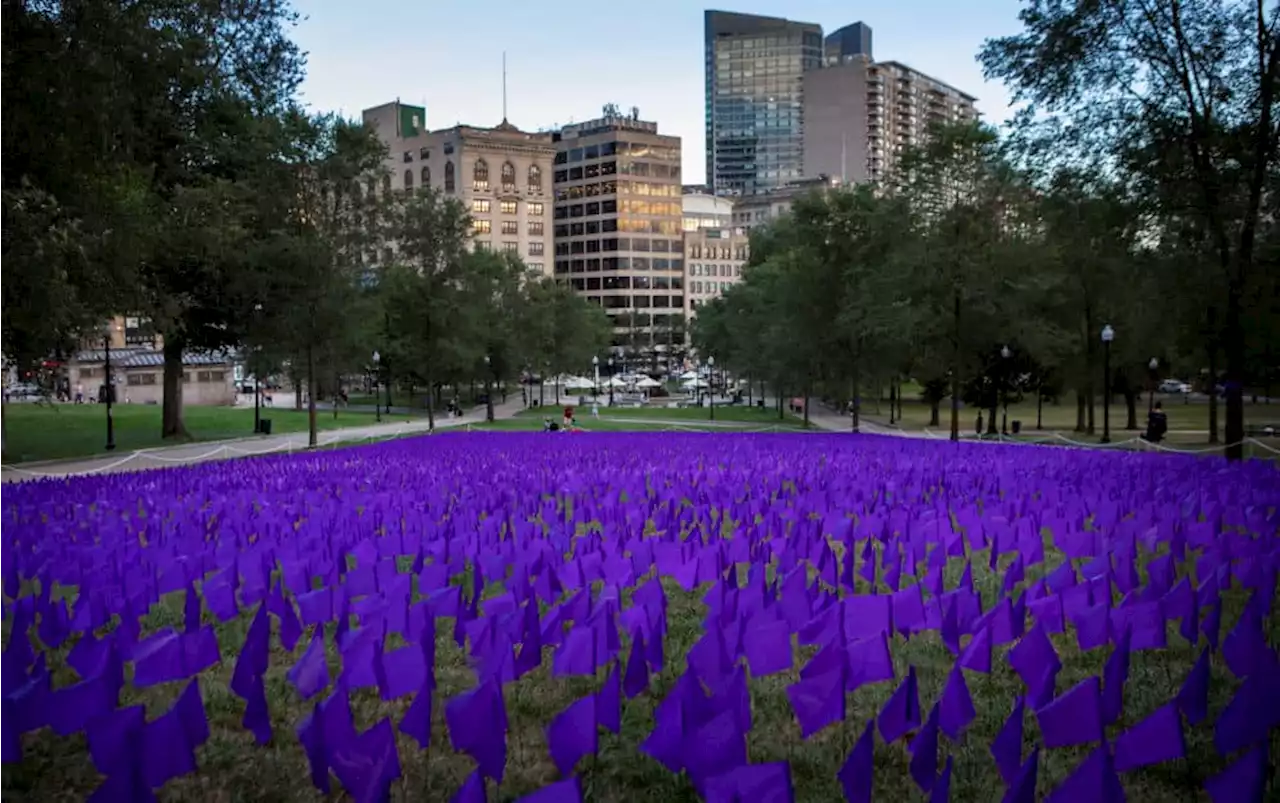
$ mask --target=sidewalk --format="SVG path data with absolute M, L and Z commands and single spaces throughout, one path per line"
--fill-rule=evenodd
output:
M 131 471 L 266 454 L 286 453 L 308 449 L 309 434 L 304 431 L 277 435 L 202 442 L 81 458 L 3 466 L 0 470 L 0 484 L 49 477 L 61 477 Z M 430 430 L 427 418 L 423 416 L 410 419 L 317 432 L 317 445 L 322 446 L 414 434 L 427 434 Z M 435 422 L 437 430 L 484 423 L 486 409 L 480 405 L 457 419 L 438 415 Z M 511 418 L 524 408 L 518 395 L 503 404 L 496 404 L 494 409 L 495 419 Z

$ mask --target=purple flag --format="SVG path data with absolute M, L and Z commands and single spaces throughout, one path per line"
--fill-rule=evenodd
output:
M 1080 801 L 1089 801 L 1093 803 L 1124 803 L 1126 796 L 1117 776 L 1108 747 L 1104 744 L 1094 749 L 1084 761 L 1055 789 L 1045 798 L 1045 803 L 1076 803 Z
M 991 744 L 989 749 L 995 761 L 1001 776 L 1007 785 L 1013 786 L 1020 770 L 1022 759 L 1023 725 L 1025 706 L 1025 698 L 1019 696 L 1015 701 L 1012 712 Z
M 472 690 L 459 695 L 448 701 L 445 712 L 451 742 L 456 751 L 466 753 L 476 760 L 482 773 L 500 783 L 504 775 L 507 756 L 506 736 L 508 727 L 504 701 L 500 687 L 491 679 Z
M 1127 628 L 1107 661 L 1103 674 L 1104 682 L 1102 694 L 1102 716 L 1104 725 L 1109 725 L 1117 721 L 1123 712 L 1124 702 L 1124 689 L 1129 674 L 1131 630 Z
M 868 720 L 862 734 L 838 772 L 837 777 L 841 784 L 847 803 L 871 803 L 874 777 L 873 751 L 875 720 Z
M 929 792 L 936 781 L 937 767 L 939 706 L 935 705 L 921 730 L 910 743 L 909 751 L 912 755 L 909 763 L 910 775 L 923 792 Z
M 878 717 L 878 725 L 882 738 L 887 745 L 893 743 L 921 725 L 921 714 L 918 698 L 917 680 L 914 666 L 909 666 L 908 675 L 898 687 L 882 709 Z
M 961 654 L 958 663 L 962 668 L 984 673 L 991 673 L 991 641 L 989 629 L 985 624 L 974 635 Z
M 1268 752 L 1266 743 L 1259 743 L 1220 773 L 1206 781 L 1205 787 L 1214 803 L 1263 803 L 1269 770 Z
M 648 667 L 644 655 L 645 643 L 643 635 L 636 633 L 633 637 L 631 649 L 623 680 L 623 689 L 628 699 L 633 699 L 649 687 L 649 676 Z
M 1158 709 L 1149 716 L 1136 724 L 1120 735 L 1115 744 L 1115 769 L 1120 772 L 1126 772 L 1148 765 L 1172 760 L 1183 757 L 1185 753 L 1181 719 L 1176 702 L 1171 702 Z
M 615 661 L 602 687 L 596 694 L 596 704 L 595 713 L 598 725 L 605 728 L 615 734 L 620 733 L 621 723 L 621 682 L 619 664 Z
M 1090 676 L 1036 712 L 1045 747 L 1055 748 L 1101 741 L 1104 735 L 1102 722 L 1100 685 L 1097 676 Z
M 943 732 L 953 741 L 957 741 L 961 733 L 976 718 L 976 711 L 961 667 L 957 663 L 950 673 L 939 704 L 939 723 Z
M 801 680 L 787 687 L 786 692 L 800 727 L 802 738 L 807 738 L 820 730 L 845 718 L 846 705 L 844 669 L 842 665 L 836 669 L 819 676 Z
M 1010 651 L 1008 657 L 1009 663 L 1021 678 L 1029 690 L 1036 688 L 1037 683 L 1051 668 L 1055 673 L 1061 666 L 1061 662 L 1052 644 L 1041 625 L 1037 623 Z
M 950 787 L 953 763 L 952 756 L 948 755 L 941 775 L 937 779 L 930 793 L 929 803 L 947 803 L 950 799 Z
M 1002 803 L 1035 803 L 1038 772 L 1038 761 L 1039 747 L 1036 747 L 1018 771 L 1017 775 L 1002 799 Z
M 326 688 L 330 681 L 325 651 L 324 629 L 317 626 L 310 644 L 302 656 L 287 673 L 287 678 L 298 690 L 304 699 L 308 699 Z
M 478 768 L 470 774 L 467 779 L 451 799 L 451 803 L 487 803 L 487 798 L 484 775 Z
M 705 796 L 707 803 L 793 803 L 794 795 L 788 762 L 774 762 L 769 764 L 743 765 L 707 780 L 705 787 Z
M 578 700 L 552 719 L 546 729 L 547 741 L 551 756 L 558 770 L 564 775 L 570 774 L 582 756 L 594 754 L 598 751 L 597 698 L 594 694 Z
M 793 665 L 793 657 L 790 631 L 785 621 L 774 620 L 758 626 L 750 627 L 744 636 L 744 644 L 747 660 L 753 676 L 762 677 L 790 670 Z

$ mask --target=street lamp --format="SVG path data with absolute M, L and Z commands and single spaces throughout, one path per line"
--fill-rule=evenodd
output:
M 1104 348 L 1104 402 L 1103 413 L 1104 425 L 1101 443 L 1110 443 L 1109 413 L 1111 398 L 1110 356 L 1111 344 L 1115 336 L 1115 331 L 1110 324 L 1106 324 L 1101 331 L 1101 338 Z
M 592 362 L 594 373 L 594 396 L 598 398 L 599 394 L 599 359 L 597 355 L 593 355 Z
M 1008 406 L 1009 360 L 1011 356 L 1011 352 L 1008 346 L 1004 345 L 1001 349 L 1000 354 L 1002 358 L 1001 383 L 1002 409 L 1002 422 L 1001 431 L 1004 436 L 1008 436 L 1008 423 L 1007 410 Z
M 114 425 L 112 408 L 114 392 L 111 359 L 111 341 L 115 328 L 112 321 L 105 324 L 103 329 L 104 347 L 104 362 L 106 409 L 106 440 L 105 449 L 109 451 L 115 449 Z
M 707 363 L 709 368 L 708 375 L 708 395 L 710 411 L 710 420 L 715 421 L 715 409 L 714 388 L 713 384 L 714 380 L 714 372 L 715 360 L 714 356 L 708 356 Z
M 607 360 L 609 368 L 609 407 L 611 408 L 614 404 L 614 383 L 613 379 L 614 375 L 614 359 L 611 355 Z
M 253 431 L 256 435 L 261 432 L 260 399 L 261 397 L 260 386 L 261 356 L 261 345 L 255 345 L 254 351 L 258 358 L 253 366 L 254 380 L 254 426 Z M 255 317 L 259 316 L 263 310 L 263 306 L 259 303 L 254 305 L 254 311 Z
M 380 354 L 376 349 L 372 354 L 372 359 L 374 366 L 374 385 L 375 407 L 375 419 L 379 424 L 381 421 L 380 384 L 380 375 L 379 371 L 380 361 Z M 388 408 L 388 415 L 391 413 Z
M 1154 395 L 1156 391 L 1156 384 L 1158 379 L 1159 359 L 1153 356 L 1148 363 L 1150 383 L 1149 392 L 1149 416 L 1154 410 Z

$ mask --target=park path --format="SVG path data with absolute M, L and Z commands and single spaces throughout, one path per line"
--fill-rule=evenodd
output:
M 3 466 L 0 470 L 0 483 L 46 478 L 131 471 L 266 454 L 274 454 L 305 450 L 309 441 L 306 431 L 267 436 L 253 436 L 237 439 L 208 441 L 122 453 L 118 452 L 90 457 Z M 414 434 L 426 434 L 431 428 L 424 417 L 322 431 L 318 435 L 318 445 L 322 446 Z M 485 408 L 479 405 L 460 417 L 436 417 L 436 430 L 464 427 L 485 422 Z M 518 396 L 494 407 L 495 419 L 511 418 L 525 407 Z

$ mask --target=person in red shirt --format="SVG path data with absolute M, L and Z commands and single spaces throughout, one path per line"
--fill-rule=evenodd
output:
M 574 408 L 571 406 L 565 406 L 563 413 L 563 427 L 568 428 L 573 422 Z

